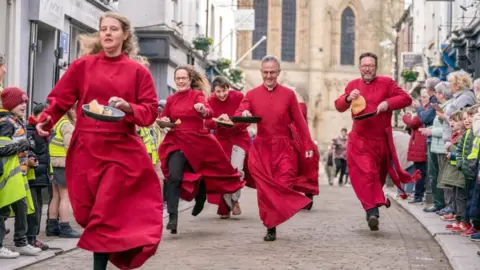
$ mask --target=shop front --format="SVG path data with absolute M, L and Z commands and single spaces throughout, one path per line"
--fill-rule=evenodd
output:
M 94 33 L 98 28 L 99 19 L 104 12 L 108 10 L 107 6 L 94 5 L 86 1 L 78 0 L 51 0 L 47 1 L 37 0 L 29 0 L 30 37 L 29 59 L 28 66 L 29 74 L 28 93 L 31 101 L 28 108 L 30 112 L 33 103 L 44 102 L 49 92 L 65 71 L 73 60 L 77 58 L 79 51 L 78 36 L 83 33 Z
M 457 30 L 452 31 L 453 35 L 451 39 L 452 46 L 455 50 L 456 54 L 456 68 L 464 70 L 471 74 L 474 79 L 479 78 L 480 76 L 480 19 L 477 19 L 467 27 Z

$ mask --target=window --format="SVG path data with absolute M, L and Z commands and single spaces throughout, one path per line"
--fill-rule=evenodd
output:
M 292 0 L 288 1 L 283 1 L 282 6 L 282 29 L 281 52 L 281 57 L 282 61 L 291 62 L 295 62 L 295 52 L 296 30 L 296 0 Z
M 268 0 L 254 0 L 255 18 L 255 29 L 252 35 L 252 46 L 256 44 L 263 36 L 267 36 L 268 24 Z M 261 60 L 267 53 L 267 40 L 263 41 L 252 53 L 252 59 L 257 60 Z
M 341 61 L 341 65 L 354 65 L 355 53 L 355 16 L 352 9 L 348 7 L 343 11 L 341 19 L 341 56 L 340 54 Z

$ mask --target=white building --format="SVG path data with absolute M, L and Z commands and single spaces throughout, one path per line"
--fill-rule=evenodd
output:
M 44 102 L 48 94 L 56 82 L 69 65 L 78 56 L 78 49 L 77 38 L 80 33 L 93 32 L 98 29 L 99 19 L 103 12 L 115 9 L 114 1 L 82 0 L 0 0 L 0 25 L 5 26 L 0 28 L 0 53 L 6 54 L 8 70 L 6 81 L 7 86 L 17 86 L 27 91 L 30 99 L 29 106 L 30 110 L 33 102 Z
M 231 31 L 234 18 L 233 13 L 234 6 L 231 0 L 134 0 L 119 0 L 119 11 L 128 17 L 135 28 L 140 44 L 141 54 L 149 58 L 151 65 L 150 69 L 153 75 L 158 93 L 160 98 L 165 98 L 175 90 L 174 71 L 177 66 L 188 64 L 194 65 L 200 71 L 206 73 L 210 78 L 215 74 L 212 66 L 220 57 L 231 58 L 236 46 L 235 34 L 233 39 L 229 38 L 225 39 L 220 46 L 216 46 L 221 36 L 225 36 Z M 193 42 L 198 37 L 209 37 L 213 39 L 213 43 L 207 52 L 195 49 Z M 209 51 L 214 48 L 214 51 Z
M 413 52 L 423 53 L 425 57 L 424 65 L 424 69 L 429 71 L 429 76 L 438 76 L 443 77 L 448 71 L 447 64 L 457 62 L 463 57 L 462 52 L 458 53 L 459 44 L 455 45 L 453 41 L 459 38 L 455 35 L 463 36 L 463 29 L 476 26 L 479 21 L 478 13 L 480 1 L 476 0 L 437 1 L 429 0 L 412 0 L 413 29 L 412 44 Z M 450 59 L 441 52 L 445 52 L 453 58 Z M 466 68 L 458 66 L 456 68 Z

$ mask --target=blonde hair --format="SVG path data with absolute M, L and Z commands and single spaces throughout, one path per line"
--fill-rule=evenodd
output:
M 205 75 L 202 74 L 195 70 L 193 66 L 189 65 L 184 65 L 176 68 L 174 74 L 175 75 L 178 70 L 183 70 L 187 71 L 189 78 L 191 82 L 191 88 L 197 90 L 199 90 L 204 94 L 207 99 L 209 95 L 211 90 L 211 87 L 209 82 Z
M 128 18 L 115 12 L 107 12 L 99 19 L 99 28 L 104 18 L 110 18 L 115 19 L 119 21 L 122 27 L 123 32 L 127 34 L 127 38 L 122 45 L 122 52 L 126 54 L 130 59 L 134 60 L 147 67 L 150 65 L 148 61 L 145 57 L 138 55 L 139 51 L 138 39 L 134 33 L 134 31 Z M 92 34 L 84 34 L 79 36 L 80 48 L 80 57 L 94 54 L 98 53 L 103 49 L 100 43 L 99 36 L 99 32 Z
M 0 67 L 6 64 L 7 60 L 5 56 L 2 54 L 0 54 Z M 4 76 L 0 77 L 0 88 L 4 87 L 3 86 L 3 77 Z
M 471 75 L 463 70 L 459 70 L 461 71 L 456 71 L 451 73 L 447 75 L 447 79 L 450 84 L 453 87 L 451 88 L 456 87 L 456 91 L 460 91 L 466 89 L 471 89 L 472 87 L 472 80 Z

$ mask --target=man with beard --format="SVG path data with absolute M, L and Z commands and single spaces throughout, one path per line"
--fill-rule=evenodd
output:
M 391 121 L 393 111 L 401 109 L 411 105 L 412 100 L 408 94 L 395 83 L 390 77 L 376 76 L 378 64 L 376 55 L 368 52 L 360 55 L 359 59 L 360 65 L 361 78 L 349 82 L 345 89 L 345 93 L 335 101 L 335 107 L 340 112 L 344 112 L 349 109 L 353 101 L 361 96 L 365 99 L 366 105 L 364 109 L 356 114 L 351 113 L 353 117 L 371 112 L 375 112 L 374 116 L 361 120 L 355 120 L 347 142 L 347 161 L 351 184 L 365 211 L 368 225 L 372 231 L 377 231 L 379 227 L 379 207 L 384 205 L 389 207 L 390 203 L 383 193 L 383 187 L 388 173 L 397 187 L 403 192 L 403 197 L 407 197 L 400 184 L 411 182 L 412 178 L 400 165 L 393 141 Z
M 261 72 L 263 80 L 263 84 L 247 92 L 235 115 L 248 117 L 253 115 L 263 118 L 257 125 L 257 134 L 249 151 L 248 166 L 249 172 L 256 185 L 260 217 L 267 231 L 264 241 L 274 241 L 276 237 L 276 227 L 290 218 L 296 213 L 309 204 L 312 201 L 300 192 L 308 193 L 309 187 L 307 181 L 303 181 L 299 178 L 312 179 L 310 175 L 316 173 L 318 179 L 318 163 L 308 171 L 299 168 L 299 159 L 304 164 L 313 163 L 318 156 L 318 152 L 312 140 L 306 123 L 293 90 L 277 83 L 277 79 L 280 74 L 280 62 L 275 56 L 267 56 L 262 59 L 261 66 Z M 224 115 L 225 120 L 229 117 Z

